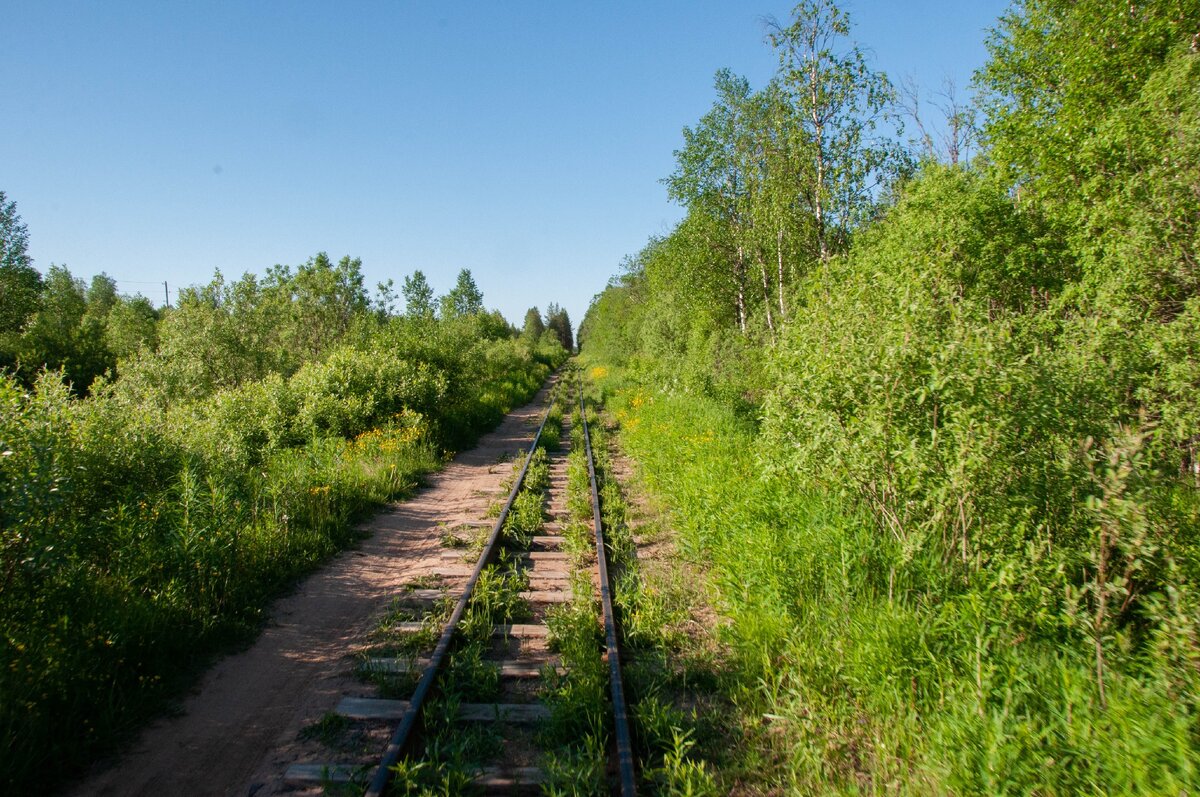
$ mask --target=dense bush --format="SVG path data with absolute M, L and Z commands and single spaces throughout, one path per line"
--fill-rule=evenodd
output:
M 405 495 L 455 447 L 467 444 L 532 394 L 567 354 L 556 341 L 520 341 L 500 316 L 486 312 L 453 319 L 391 317 L 369 310 L 352 260 L 334 266 L 321 256 L 294 275 L 273 271 L 265 295 L 250 276 L 230 287 L 198 290 L 160 322 L 161 348 L 142 347 L 120 363 L 120 378 L 96 380 L 87 399 L 75 396 L 59 371 L 47 371 L 31 383 L 0 372 L 0 737 L 4 745 L 0 786 L 19 794 L 44 781 L 46 762 L 66 759 L 82 767 L 90 754 L 110 748 L 189 677 L 204 659 L 257 629 L 265 604 L 296 578 L 358 537 L 353 523 L 379 504 Z M 313 326 L 327 330 L 328 339 L 300 333 Z M 273 331 L 263 319 L 285 319 Z M 320 290 L 338 301 L 315 301 Z
M 761 438 L 754 426 L 711 398 L 657 395 L 621 381 L 602 378 L 627 451 L 639 462 L 641 476 L 669 511 L 685 555 L 707 570 L 717 607 L 731 621 L 720 629 L 726 651 L 724 688 L 742 711 L 741 740 L 756 749 L 745 755 L 749 772 L 735 764 L 721 774 L 727 787 L 746 781 L 810 792 L 860 793 L 864 785 L 890 784 L 915 793 L 1175 793 L 1196 789 L 1200 753 L 1194 745 L 1196 676 L 1195 655 L 1186 644 L 1193 621 L 1175 582 L 1156 608 L 1158 625 L 1150 644 L 1130 656 L 1130 634 L 1107 637 L 1126 651 L 1106 669 L 1106 701 L 1097 700 L 1094 654 L 1086 611 L 1060 603 L 1070 589 L 1062 574 L 1032 573 L 1017 560 L 998 562 L 966 584 L 955 567 L 948 570 L 935 545 L 917 547 L 878 526 L 869 511 L 816 486 L 806 487 L 785 473 L 763 474 Z M 1033 606 L 1041 606 L 1043 625 L 1032 625 Z
M 770 186 L 778 115 L 741 132 L 752 110 L 719 74 L 717 103 L 697 131 L 687 130 L 673 184 L 705 161 L 690 149 L 702 132 L 732 179 L 688 196 L 687 216 L 674 233 L 649 245 L 591 306 L 580 332 L 582 353 L 597 363 L 622 366 L 630 384 L 616 393 L 626 443 L 675 514 L 690 554 L 713 568 L 739 660 L 733 688 L 752 717 L 767 711 L 785 724 L 754 738 L 780 766 L 770 777 L 806 791 L 907 790 L 923 793 L 1179 793 L 1196 789 L 1200 637 L 1200 351 L 1196 332 L 1200 309 L 1200 103 L 1199 15 L 1193 4 L 1170 1 L 1129 6 L 1038 0 L 1017 5 L 990 36 L 991 61 L 977 76 L 985 149 L 974 162 L 903 169 L 868 209 L 817 252 L 802 246 L 824 222 L 810 204 L 823 188 L 809 173 L 796 177 L 790 225 L 770 202 L 753 204 L 755 185 Z M 800 4 L 796 14 L 835 37 L 846 32 L 830 3 Z M 747 286 L 767 254 L 777 254 L 777 268 L 761 294 Z M 836 168 L 865 171 L 875 166 L 848 150 L 831 154 Z M 779 230 L 774 253 L 762 230 Z M 710 119 L 741 120 L 709 131 Z
M 290 384 L 293 394 L 300 397 L 295 424 L 304 437 L 328 435 L 350 437 L 367 430 L 383 419 L 404 409 L 426 414 L 434 409 L 445 394 L 445 378 L 424 363 L 413 363 L 400 359 L 394 353 L 338 349 L 321 362 L 307 364 L 297 372 Z

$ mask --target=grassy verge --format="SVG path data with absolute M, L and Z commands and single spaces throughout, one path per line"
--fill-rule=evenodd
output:
M 732 707 L 724 738 L 699 740 L 692 753 L 716 763 L 720 793 L 932 793 L 1191 793 L 1200 771 L 1196 750 L 1196 717 L 1172 696 L 1190 688 L 1164 670 L 1130 668 L 1108 671 L 1107 705 L 1100 705 L 1093 677 L 1093 663 L 1074 646 L 1030 635 L 1007 618 L 1004 606 L 1026 599 L 1016 582 L 1000 592 L 963 581 L 931 556 L 906 548 L 835 494 L 807 489 L 762 468 L 755 428 L 709 399 L 652 393 L 609 376 L 601 379 L 621 428 L 622 447 L 637 461 L 644 486 L 663 505 L 681 554 L 708 575 L 724 659 L 712 686 Z

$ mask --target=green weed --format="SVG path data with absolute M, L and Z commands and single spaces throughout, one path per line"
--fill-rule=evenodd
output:
M 351 720 L 335 712 L 326 712 L 320 719 L 301 730 L 299 737 L 303 740 L 314 740 L 333 748 L 351 726 Z

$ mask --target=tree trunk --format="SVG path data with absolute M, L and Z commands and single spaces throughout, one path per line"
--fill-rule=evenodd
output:
M 744 249 L 740 244 L 737 248 L 737 256 L 735 266 L 735 275 L 737 291 L 737 310 L 739 326 L 740 331 L 745 335 L 747 327 L 745 289 L 745 274 Z
M 823 196 L 825 189 L 825 177 L 826 169 L 824 145 L 824 122 L 821 117 L 818 93 L 818 66 L 817 59 L 813 57 L 810 68 L 810 117 L 813 123 L 814 142 L 816 159 L 816 181 L 814 193 L 814 212 L 819 254 L 821 261 L 827 260 L 826 229 Z M 814 39 L 817 33 L 814 25 Z
M 784 295 L 784 272 L 783 251 L 784 229 L 781 224 L 777 232 L 777 275 L 778 305 L 780 322 L 784 323 L 786 319 L 786 313 Z
M 762 257 L 761 252 L 756 252 L 756 258 L 760 271 L 764 300 L 764 306 L 766 314 L 766 321 L 771 334 L 773 344 L 775 341 L 775 327 L 772 310 L 772 302 L 769 273 L 767 267 L 765 259 Z

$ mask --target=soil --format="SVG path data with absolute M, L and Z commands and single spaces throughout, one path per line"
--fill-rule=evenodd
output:
M 442 561 L 440 539 L 445 528 L 482 519 L 512 470 L 506 461 L 531 442 L 548 394 L 545 387 L 531 403 L 509 414 L 498 429 L 481 439 L 477 447 L 456 457 L 410 500 L 388 507 L 363 527 L 368 536 L 357 548 L 343 553 L 273 605 L 268 626 L 250 648 L 217 662 L 183 703 L 181 714 L 152 722 L 118 761 L 82 780 L 70 793 L 78 797 L 106 795 L 218 795 L 246 797 L 305 793 L 282 783 L 288 764 L 314 760 L 316 743 L 303 741 L 300 733 L 334 709 L 341 696 L 369 693 L 370 688 L 354 677 L 354 653 L 399 592 L 412 581 L 429 577 Z

